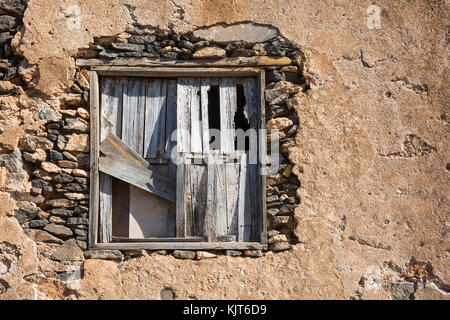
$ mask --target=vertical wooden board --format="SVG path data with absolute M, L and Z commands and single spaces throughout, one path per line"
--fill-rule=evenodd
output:
M 205 221 L 205 228 L 207 237 L 209 242 L 215 241 L 217 236 L 216 231 L 216 210 L 217 205 L 216 182 L 216 165 L 213 161 L 211 155 L 206 169 L 207 171 L 207 207 Z
M 227 235 L 238 235 L 238 210 L 239 188 L 239 163 L 230 162 L 225 164 L 226 170 L 226 179 L 227 217 Z
M 100 140 L 100 142 L 106 138 L 110 132 L 120 135 L 120 129 L 122 120 L 120 117 L 122 113 L 122 82 L 119 80 L 111 78 L 102 78 L 101 85 Z M 99 241 L 103 243 L 111 241 L 112 235 L 112 181 L 112 177 L 103 173 L 99 173 L 99 208 L 100 212 L 99 227 L 100 225 Z
M 258 110 L 260 106 L 258 103 L 258 88 L 256 79 L 250 78 L 244 78 L 242 82 L 246 104 L 244 108 L 244 113 L 249 121 L 250 130 L 251 130 L 249 138 L 249 157 L 248 162 L 252 164 L 256 164 L 258 160 L 258 139 L 259 119 L 259 114 Z
M 145 94 L 145 80 L 139 79 L 130 79 L 124 80 L 123 89 L 123 100 L 122 135 L 122 140 L 127 144 L 135 151 L 143 157 L 144 136 Z
M 259 161 L 258 174 L 259 174 L 258 193 L 260 197 L 260 206 L 261 224 L 260 222 L 261 230 L 261 235 L 259 241 L 266 246 L 267 242 L 267 217 L 266 194 L 266 178 L 262 168 L 265 167 L 266 141 L 268 135 L 264 134 L 262 139 L 259 140 L 259 150 L 261 155 L 264 155 L 259 157 Z M 265 73 L 264 69 L 261 69 L 258 75 L 258 100 L 259 120 L 260 122 L 259 129 L 265 128 L 266 123 L 265 108 L 265 99 L 264 95 L 265 83 Z
M 207 80 L 202 80 L 201 85 L 200 91 L 201 91 L 201 106 L 202 128 L 202 133 L 203 149 L 203 153 L 207 153 L 209 150 L 209 143 L 210 139 L 209 132 L 209 126 L 208 103 L 208 91 L 210 90 L 209 81 Z
M 254 187 L 249 188 L 250 212 L 249 217 L 250 215 L 251 224 L 250 237 L 249 241 L 259 241 L 260 235 L 261 225 L 261 213 L 259 209 L 260 205 L 259 183 L 258 164 L 249 164 L 247 168 L 247 173 L 249 185 Z
M 248 206 L 247 187 L 248 189 L 247 178 L 247 155 L 243 154 L 240 160 L 240 166 L 239 175 L 240 173 L 239 182 L 238 208 L 238 242 L 244 242 L 244 233 L 246 229 L 246 217 L 245 212 L 249 210 Z
M 190 186 L 191 186 L 192 203 L 193 229 L 193 236 L 205 236 L 205 219 L 207 207 L 207 171 L 205 166 L 201 165 L 190 164 L 189 167 L 191 182 Z
M 216 202 L 217 200 L 216 209 L 216 232 L 217 236 L 227 236 L 227 228 L 228 224 L 227 217 L 228 219 L 227 212 L 227 191 L 226 184 L 225 163 L 219 163 L 215 166 L 216 192 Z
M 191 123 L 191 152 L 196 153 L 202 153 L 202 122 L 200 100 L 200 82 L 196 79 L 192 79 L 190 107 Z
M 112 235 L 118 237 L 127 237 L 129 236 L 130 196 L 130 185 L 125 182 L 115 178 L 112 178 Z
M 177 86 L 177 151 L 180 153 L 186 152 L 190 152 L 190 138 L 191 126 L 190 105 L 192 90 L 191 91 L 192 84 L 192 80 L 188 78 L 179 78 Z
M 185 237 L 186 235 L 185 206 L 186 208 L 185 195 L 185 175 L 186 167 L 184 162 L 177 165 L 177 169 L 176 204 L 176 237 Z
M 236 87 L 235 82 L 233 78 L 224 78 L 219 80 L 220 109 L 220 117 L 221 139 L 221 151 L 226 154 L 231 153 L 234 149 L 234 131 L 235 127 L 234 122 L 234 115 L 236 111 L 237 105 Z
M 176 136 L 172 136 L 177 128 L 177 80 L 167 80 L 167 93 L 166 116 L 166 131 L 165 135 L 166 139 L 165 148 L 165 159 L 171 159 L 173 150 L 176 146 Z
M 167 81 L 160 79 L 151 79 L 145 81 L 147 89 L 145 99 L 145 118 L 144 141 L 144 157 L 153 159 L 156 158 L 165 158 L 165 147 L 166 141 L 165 137 L 166 131 L 166 112 L 167 90 Z
M 99 107 L 100 99 L 98 74 L 94 71 L 90 71 L 90 126 L 91 130 L 90 145 L 90 182 L 89 221 L 89 245 L 92 246 L 97 243 L 99 214 L 99 196 L 98 192 L 99 188 L 98 163 L 99 151 Z

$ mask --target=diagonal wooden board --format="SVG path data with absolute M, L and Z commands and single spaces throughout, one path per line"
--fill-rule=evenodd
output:
M 106 139 L 100 145 L 100 150 L 104 155 L 99 158 L 99 170 L 116 178 L 122 180 L 151 193 L 175 203 L 176 201 L 176 186 L 174 181 L 158 173 L 150 166 L 146 160 L 126 145 L 123 141 L 113 134 L 111 132 Z

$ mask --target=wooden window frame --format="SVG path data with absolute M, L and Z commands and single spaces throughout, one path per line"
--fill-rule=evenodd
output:
M 257 78 L 259 97 L 259 129 L 265 129 L 265 102 L 264 98 L 265 76 L 265 69 L 261 67 L 235 67 L 229 68 L 219 67 L 146 67 L 114 66 L 90 65 L 90 73 L 90 189 L 89 214 L 89 249 L 100 249 L 137 250 L 143 249 L 156 250 L 173 250 L 177 249 L 194 250 L 220 250 L 233 249 L 237 250 L 254 249 L 267 250 L 267 232 L 266 179 L 265 175 L 259 175 L 261 196 L 261 233 L 260 242 L 209 242 L 181 241 L 176 238 L 164 238 L 144 239 L 137 241 L 99 243 L 98 239 L 99 231 L 99 161 L 100 123 L 100 87 L 99 80 L 101 76 L 144 77 L 162 77 L 166 78 L 179 77 L 252 77 Z M 259 141 L 259 166 L 261 170 L 265 162 L 266 148 L 266 141 Z M 259 135 L 265 140 L 267 136 Z

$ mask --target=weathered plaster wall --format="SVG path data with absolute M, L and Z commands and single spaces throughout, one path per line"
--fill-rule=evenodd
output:
M 25 85 L 8 87 L 13 94 L 1 97 L 2 118 L 0 140 L 3 152 L 17 149 L 19 140 L 26 132 L 40 126 L 31 116 L 43 99 L 51 106 L 58 109 L 75 72 L 72 56 L 80 48 L 88 46 L 95 36 L 120 34 L 133 22 L 183 32 L 214 24 L 247 21 L 274 25 L 289 40 L 300 46 L 306 57 L 306 71 L 311 80 L 311 89 L 292 103 L 297 110 L 300 126 L 290 157 L 302 184 L 299 191 L 302 201 L 295 213 L 298 225 L 295 231 L 300 241 L 292 250 L 255 259 L 223 256 L 199 261 L 181 260 L 159 254 L 145 255 L 121 262 L 90 259 L 83 263 L 84 275 L 79 287 L 69 288 L 60 279 L 68 266 L 48 259 L 43 246 L 28 239 L 12 216 L 15 203 L 6 191 L 1 193 L 0 228 L 0 249 L 3 255 L 0 273 L 10 288 L 0 298 L 160 298 L 163 288 L 172 288 L 176 298 L 339 298 L 410 298 L 449 298 L 450 275 L 449 228 L 449 154 L 446 144 L 449 139 L 448 27 L 449 15 L 448 1 L 376 1 L 381 10 L 381 29 L 370 30 L 366 24 L 366 10 L 371 1 L 142 1 L 136 0 L 82 1 L 30 0 L 24 16 L 24 27 L 11 43 L 36 69 L 28 68 L 29 79 Z M 8 172 L 0 168 L 0 188 L 5 182 Z M 26 192 L 31 188 L 24 183 L 20 191 Z

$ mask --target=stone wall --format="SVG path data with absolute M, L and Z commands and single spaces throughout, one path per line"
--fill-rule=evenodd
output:
M 448 158 L 448 57 L 448 4 L 444 1 L 379 1 L 381 29 L 368 28 L 366 11 L 371 2 L 309 1 L 184 1 L 106 0 L 102 2 L 41 0 L 28 1 L 0 0 L 0 23 L 1 62 L 0 105 L 0 299 L 152 298 L 201 299 L 273 298 L 400 299 L 449 299 L 449 237 Z M 241 32 L 250 26 L 269 25 L 283 36 L 281 40 L 301 49 L 300 79 L 291 79 L 291 69 L 269 70 L 278 82 L 267 86 L 268 114 L 274 113 L 267 125 L 282 128 L 286 136 L 282 148 L 285 165 L 280 173 L 268 177 L 270 227 L 279 220 L 288 225 L 278 227 L 269 235 L 280 240 L 282 252 L 248 253 L 259 258 L 203 252 L 179 252 L 169 255 L 165 252 L 85 252 L 87 210 L 87 143 L 88 133 L 87 74 L 75 66 L 75 58 L 120 54 L 107 48 L 96 47 L 100 40 L 122 36 L 137 26 L 168 31 L 167 35 L 200 33 L 212 26 L 224 27 L 229 25 Z M 123 50 L 131 41 L 118 41 L 121 55 L 153 54 L 152 49 L 167 58 L 188 58 L 196 52 L 181 45 L 176 37 L 156 41 L 170 41 L 142 51 Z M 266 51 L 272 46 L 229 48 L 219 42 L 216 51 L 228 56 Z M 301 187 L 283 193 L 277 184 L 296 176 L 301 182 Z M 284 103 L 273 103 L 282 95 Z

